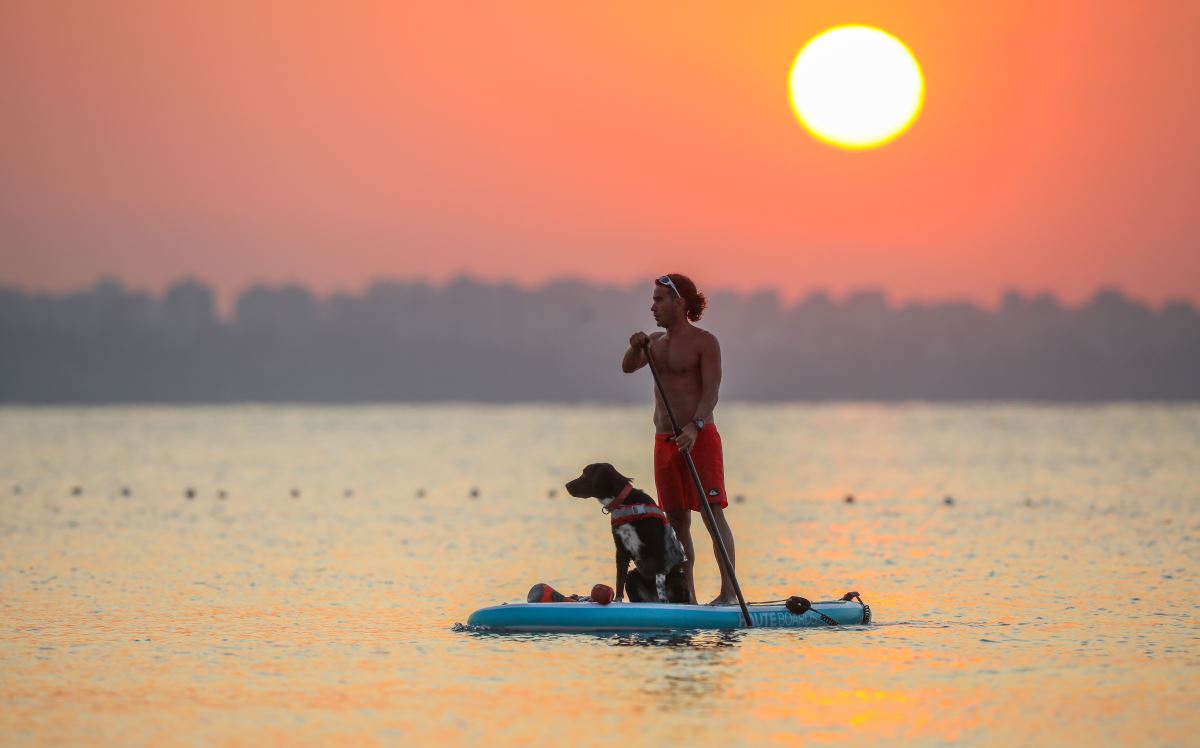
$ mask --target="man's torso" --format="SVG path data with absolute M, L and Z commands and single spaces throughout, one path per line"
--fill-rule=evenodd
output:
M 651 352 L 678 422 L 682 426 L 697 418 L 703 418 L 708 422 L 712 422 L 712 413 L 696 413 L 697 406 L 702 396 L 703 388 L 701 373 L 702 344 L 709 333 L 698 328 L 687 328 L 687 333 L 674 336 L 662 332 L 651 337 Z M 671 422 L 656 387 L 654 422 L 658 433 L 673 433 Z

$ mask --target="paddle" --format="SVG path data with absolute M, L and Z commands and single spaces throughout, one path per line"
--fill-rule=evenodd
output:
M 707 519 L 711 534 L 718 549 L 722 564 L 731 581 L 740 606 L 747 628 L 754 626 L 736 576 L 734 568 L 722 538 L 715 525 L 715 517 L 707 499 L 707 495 L 690 453 L 681 450 L 699 495 L 701 507 Z M 651 354 L 649 344 L 645 348 L 646 359 L 672 425 L 673 431 L 676 437 L 682 433 L 682 429 L 677 421 Z

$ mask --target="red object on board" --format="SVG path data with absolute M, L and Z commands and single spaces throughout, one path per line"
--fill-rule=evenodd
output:
M 607 605 L 613 601 L 615 594 L 614 590 L 606 584 L 596 584 L 592 589 L 590 597 L 593 601 L 603 605 Z

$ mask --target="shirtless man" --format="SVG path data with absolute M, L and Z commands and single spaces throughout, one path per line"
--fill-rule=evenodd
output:
M 722 580 L 721 593 L 710 604 L 733 604 L 737 602 L 732 579 L 727 576 L 716 541 L 718 532 L 729 554 L 731 565 L 735 565 L 734 539 L 724 513 L 728 503 L 724 484 L 722 445 L 713 417 L 721 378 L 720 348 L 716 336 L 691 324 L 700 319 L 708 301 L 691 280 L 682 274 L 670 274 L 656 279 L 652 297 L 651 314 L 664 332 L 634 332 L 622 360 L 622 371 L 630 374 L 646 365 L 646 347 L 650 348 L 672 407 L 683 431 L 675 438 L 670 418 L 655 388 L 655 481 L 659 501 L 687 554 L 685 569 L 691 603 L 697 603 L 694 578 L 694 549 L 690 528 L 692 511 L 700 511 L 713 542 Z M 700 507 L 696 487 L 682 454 L 690 452 L 712 509 L 715 525 L 710 523 Z

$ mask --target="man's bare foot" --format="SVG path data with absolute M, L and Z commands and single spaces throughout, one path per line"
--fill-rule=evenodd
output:
M 735 595 L 723 595 L 725 594 L 717 596 L 713 601 L 709 603 L 710 606 L 729 605 L 737 604 L 737 600 Z

